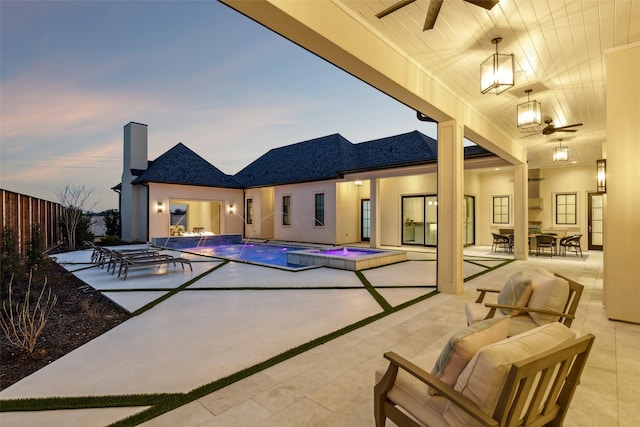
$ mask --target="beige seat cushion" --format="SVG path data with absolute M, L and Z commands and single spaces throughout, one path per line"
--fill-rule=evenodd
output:
M 509 324 L 509 329 L 508 336 L 512 336 L 517 335 L 535 328 L 539 326 L 533 320 L 530 316 L 526 315 L 519 315 L 521 316 L 512 317 Z
M 570 289 L 567 281 L 554 275 L 550 272 L 543 269 L 536 269 L 527 276 L 531 278 L 532 286 L 532 293 L 528 303 L 528 307 L 551 310 L 559 312 L 563 312 L 567 303 Z M 559 320 L 559 316 L 536 313 L 528 313 L 537 325 L 541 325 Z
M 407 412 L 418 420 L 429 420 L 429 427 L 450 427 L 442 416 L 447 403 L 447 399 L 441 396 L 434 396 L 430 395 L 428 385 L 417 379 L 405 371 L 400 369 L 393 387 L 386 396 L 394 403 L 399 405 Z M 410 359 L 417 365 L 422 367 L 433 366 L 434 362 L 438 356 L 438 350 L 431 352 Z M 387 368 L 377 370 L 375 376 L 376 384 L 380 381 Z
M 509 370 L 513 363 L 546 351 L 575 337 L 574 333 L 568 328 L 557 322 L 553 322 L 493 344 L 484 347 L 478 351 L 459 376 L 454 388 L 473 401 L 487 414 L 492 415 Z M 479 425 L 468 414 L 448 401 L 443 416 L 450 426 L 466 426 Z

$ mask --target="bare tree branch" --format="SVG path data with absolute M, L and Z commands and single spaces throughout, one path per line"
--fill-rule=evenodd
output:
M 67 236 L 70 249 L 76 249 L 76 230 L 85 213 L 92 210 L 96 206 L 97 202 L 93 203 L 90 208 L 86 206 L 93 192 L 93 188 L 89 189 L 84 186 L 76 186 L 72 184 L 67 184 L 63 190 L 58 189 L 57 194 L 59 202 L 64 207 L 61 217 L 61 221 Z

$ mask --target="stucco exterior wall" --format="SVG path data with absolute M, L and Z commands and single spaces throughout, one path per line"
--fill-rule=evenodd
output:
M 263 188 L 247 189 L 245 195 L 245 209 L 246 207 L 246 199 L 252 198 L 253 202 L 253 217 L 252 224 L 245 224 L 245 237 L 252 239 L 274 239 L 274 223 L 275 219 L 274 212 L 274 187 Z
M 279 186 L 274 189 L 274 238 L 278 240 L 302 242 L 334 244 L 336 237 L 336 181 L 319 181 L 321 182 L 305 183 Z M 325 224 L 321 226 L 314 226 L 315 214 L 314 216 L 315 202 L 314 198 L 317 193 L 325 193 Z M 291 196 L 291 225 L 282 225 L 282 200 L 285 195 Z
M 336 243 L 344 245 L 349 243 L 360 242 L 360 200 L 359 196 L 361 187 L 355 185 L 353 181 L 341 182 L 336 184 L 336 207 L 335 211 L 336 219 Z

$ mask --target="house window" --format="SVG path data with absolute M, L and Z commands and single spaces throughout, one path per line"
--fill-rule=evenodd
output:
M 493 196 L 493 215 L 492 220 L 493 224 L 510 224 L 510 196 Z
M 577 193 L 559 193 L 555 195 L 555 207 L 556 215 L 555 222 L 559 225 L 577 225 Z
M 316 193 L 315 196 L 315 226 L 324 226 L 325 206 L 324 193 Z
M 253 223 L 253 200 L 251 199 L 247 199 L 246 202 L 246 223 L 249 225 Z
M 291 196 L 283 196 L 282 203 L 283 201 L 282 214 L 283 212 L 282 221 L 282 225 L 291 225 Z

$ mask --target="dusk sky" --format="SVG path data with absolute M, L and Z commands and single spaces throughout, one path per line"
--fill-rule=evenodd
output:
M 233 175 L 270 149 L 339 132 L 354 143 L 417 130 L 435 138 L 435 125 L 418 121 L 413 111 L 368 85 L 216 1 L 0 1 L 0 85 L 1 143 L 0 186 L 5 189 L 57 202 L 57 191 L 70 184 L 94 189 L 91 203 L 96 211 L 118 207 L 117 194 L 110 189 L 121 179 L 123 126 L 132 121 L 148 124 L 150 161 L 180 141 L 225 173 Z

